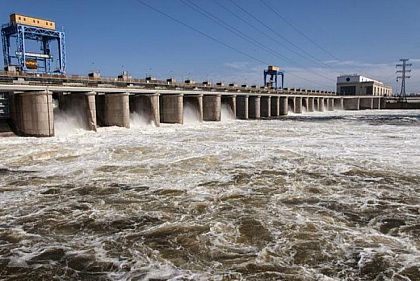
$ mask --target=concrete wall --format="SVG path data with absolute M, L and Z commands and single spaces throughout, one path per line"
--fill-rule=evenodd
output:
M 246 95 L 238 95 L 236 98 L 236 117 L 239 119 L 243 119 L 245 120 L 249 118 L 249 97 Z
M 219 95 L 204 95 L 203 98 L 203 120 L 206 121 L 220 121 L 221 119 L 221 96 Z
M 271 102 L 271 117 L 278 117 L 280 114 L 280 104 L 279 97 L 277 96 L 272 96 L 271 99 L 270 104 Z
M 162 94 L 159 99 L 160 117 L 160 121 L 163 123 L 176 123 L 183 124 L 183 114 L 184 110 L 183 101 L 183 94 Z
M 271 97 L 269 96 L 261 96 L 260 103 L 260 114 L 262 118 L 267 118 L 271 117 Z
M 369 109 L 373 109 L 373 98 L 360 98 L 360 109 L 363 110 Z
M 261 106 L 261 97 L 259 96 L 249 96 L 249 106 L 248 117 L 251 119 L 259 119 L 261 116 L 261 110 L 260 112 Z
M 288 103 L 288 97 L 284 96 L 281 96 L 279 99 L 279 115 L 282 116 L 288 115 L 289 104 Z
M 121 93 L 119 94 L 108 94 L 104 95 L 104 125 L 107 126 L 116 126 L 130 128 L 129 103 L 129 97 L 128 93 Z
M 343 103 L 345 111 L 346 110 L 360 110 L 360 99 L 358 98 L 343 98 Z
M 54 123 L 53 108 L 52 95 L 50 92 L 40 91 L 16 93 L 11 95 L 11 104 L 10 102 L 11 110 L 10 115 L 12 123 L 12 126 L 17 134 L 24 136 L 47 137 L 54 136 Z

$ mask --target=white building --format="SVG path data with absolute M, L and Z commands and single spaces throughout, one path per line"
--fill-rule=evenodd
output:
M 362 95 L 385 96 L 392 96 L 392 86 L 386 85 L 382 82 L 370 78 L 355 74 L 352 75 L 342 75 L 337 78 L 337 94 L 344 95 Z

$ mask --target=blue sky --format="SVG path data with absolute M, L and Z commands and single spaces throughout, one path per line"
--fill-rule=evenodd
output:
M 59 28 L 67 32 L 68 74 L 86 74 L 93 70 L 99 70 L 103 76 L 115 76 L 125 69 L 134 77 L 142 78 L 150 74 L 162 79 L 171 76 L 181 80 L 189 78 L 198 81 L 207 80 L 254 84 L 262 84 L 262 72 L 267 63 L 281 66 L 286 72 L 286 86 L 325 89 L 335 89 L 336 75 L 351 73 L 364 74 L 396 86 L 395 75 L 395 63 L 402 57 L 412 58 L 414 76 L 408 83 L 408 90 L 420 92 L 420 0 L 397 1 L 393 0 L 296 0 L 292 1 L 262 0 L 275 9 L 281 16 L 274 13 L 259 0 L 126 0 L 114 1 L 92 0 L 1 0 L 0 5 L 0 16 L 2 23 L 7 23 L 9 14 L 14 12 L 32 16 L 55 20 Z M 142 1 L 196 29 L 195 31 L 141 4 Z M 194 3 L 196 9 L 223 22 L 222 26 L 187 6 L 188 2 Z M 239 36 L 224 28 L 226 24 L 236 32 L 241 32 Z M 217 40 L 216 42 L 201 34 L 203 33 Z

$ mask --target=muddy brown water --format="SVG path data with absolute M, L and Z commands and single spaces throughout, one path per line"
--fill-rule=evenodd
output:
M 362 111 L 317 113 L 266 121 L 233 121 L 180 125 L 163 125 L 159 128 L 137 124 L 130 129 L 102 128 L 96 133 L 84 131 L 71 124 L 59 124 L 58 136 L 53 138 L 0 138 L 0 280 L 420 280 L 420 111 Z

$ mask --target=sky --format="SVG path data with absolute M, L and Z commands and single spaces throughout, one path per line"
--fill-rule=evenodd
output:
M 66 32 L 67 60 L 67 73 L 85 75 L 93 71 L 100 71 L 101 75 L 115 77 L 124 70 L 137 79 L 152 75 L 162 80 L 173 76 L 178 80 L 193 79 L 191 80 L 245 84 L 263 84 L 263 70 L 269 65 L 278 65 L 285 71 L 285 87 L 335 90 L 336 76 L 356 73 L 380 80 L 397 88 L 395 63 L 401 58 L 410 58 L 412 63 L 412 78 L 407 81 L 407 92 L 420 92 L 420 0 L 349 0 L 345 1 L 331 0 L 163 0 L 124 0 L 114 1 L 92 0 L 0 0 L 0 22 L 5 25 L 9 20 L 9 14 L 16 13 L 53 20 Z

